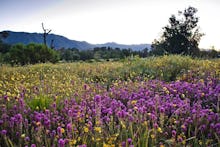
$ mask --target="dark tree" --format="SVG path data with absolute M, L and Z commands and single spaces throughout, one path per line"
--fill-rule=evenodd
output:
M 140 56 L 143 57 L 143 58 L 148 56 L 149 52 L 148 53 L 149 49 L 148 48 L 144 48 L 140 53 Z
M 93 59 L 94 54 L 92 50 L 83 50 L 79 52 L 80 56 L 80 60 L 84 60 L 82 61 Z
M 194 55 L 198 54 L 199 50 L 198 46 L 201 38 L 204 34 L 200 33 L 199 30 L 198 24 L 199 18 L 195 15 L 197 11 L 197 9 L 193 7 L 189 7 L 183 11 L 179 11 L 178 18 L 174 15 L 172 15 L 169 19 L 169 25 L 165 26 L 163 29 L 164 31 L 160 39 L 153 42 L 152 45 L 153 51 L 154 49 L 156 53 L 158 49 L 160 53 L 166 54 L 165 53 L 175 54 L 179 54 Z
M 53 30 L 49 30 L 44 28 L 44 24 L 42 22 L 42 28 L 44 32 L 43 34 L 44 44 L 45 45 L 47 45 L 46 39 L 47 35 Z M 53 45 L 53 42 L 50 44 Z
M 10 34 L 6 31 L 2 31 L 1 33 L 0 31 L 0 53 L 4 53 L 8 52 L 8 51 L 10 47 L 10 45 L 3 42 L 3 39 L 6 39 L 9 35 Z
M 53 63 L 58 62 L 59 58 L 59 57 L 58 53 L 54 50 L 51 49 L 46 46 L 41 44 L 37 44 L 31 43 L 32 44 L 25 45 L 21 44 L 17 44 L 12 46 L 9 52 L 9 55 L 7 59 L 7 62 L 11 63 L 12 65 L 15 64 L 25 65 L 26 64 L 33 64 L 40 63 L 51 62 Z
M 79 50 L 75 48 L 71 48 L 73 49 L 66 49 L 60 50 L 61 55 L 61 59 L 66 61 L 69 62 L 76 61 L 80 59 Z
M 4 54 L 8 52 L 10 49 L 11 45 L 9 44 L 3 43 L 1 40 L 0 43 L 0 53 Z

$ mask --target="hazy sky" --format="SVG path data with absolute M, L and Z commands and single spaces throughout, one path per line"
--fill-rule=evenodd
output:
M 45 28 L 52 29 L 52 33 L 63 35 L 73 40 L 86 41 L 90 43 L 97 43 L 114 42 L 126 44 L 152 43 L 154 39 L 159 38 L 162 32 L 162 28 L 168 24 L 168 18 L 173 14 L 177 15 L 178 10 L 183 10 L 189 6 L 197 7 L 198 11 L 197 15 L 200 19 L 199 24 L 202 32 L 206 34 L 201 40 L 200 47 L 205 48 L 209 48 L 210 46 L 214 46 L 220 50 L 220 0 L 0 0 L 0 31 L 6 30 L 32 32 L 42 32 L 41 23 L 44 22 Z

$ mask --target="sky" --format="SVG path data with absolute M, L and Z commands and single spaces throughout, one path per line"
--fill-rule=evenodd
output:
M 99 44 L 109 42 L 115 42 L 123 44 L 129 44 L 152 43 L 154 39 L 159 39 L 163 31 L 163 27 L 169 24 L 168 21 L 169 17 L 173 14 L 177 16 L 179 10 L 182 11 L 190 6 L 192 6 L 198 9 L 198 13 L 196 14 L 199 18 L 200 32 L 205 33 L 200 42 L 200 48 L 210 48 L 214 46 L 216 50 L 220 50 L 220 21 L 219 17 L 220 11 L 220 0 L 0 0 L 0 31 L 7 30 L 19 32 L 33 32 L 42 33 L 43 31 L 41 25 L 43 21 L 45 29 L 51 29 L 53 34 L 62 35 L 72 40 L 85 41 L 95 44 Z

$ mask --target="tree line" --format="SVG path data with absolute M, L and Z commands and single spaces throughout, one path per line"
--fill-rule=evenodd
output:
M 82 60 L 83 61 L 95 59 L 97 61 L 104 59 L 105 60 L 114 60 L 123 59 L 128 57 L 133 56 L 147 57 L 148 55 L 148 49 L 146 48 L 142 50 L 138 51 L 134 51 L 131 49 L 124 49 L 108 47 L 96 47 L 90 50 L 79 50 L 75 48 L 63 49 L 59 49 L 58 51 L 60 55 L 60 58 L 61 60 L 69 62 Z
M 138 56 L 142 58 L 145 58 L 150 56 L 154 56 L 163 55 L 161 51 L 162 50 L 158 50 L 150 49 L 146 48 L 142 50 L 135 51 L 131 49 L 124 49 L 108 47 L 96 47 L 92 49 L 88 50 L 80 50 L 76 48 L 72 48 L 64 49 L 64 48 L 56 50 L 50 48 L 43 44 L 39 44 L 31 43 L 27 45 L 21 44 L 11 45 L 0 42 L 0 63 L 7 63 L 13 65 L 21 65 L 41 63 L 50 62 L 55 63 L 59 61 L 65 62 L 86 61 L 99 61 L 106 60 L 104 61 L 114 60 L 118 60 L 128 58 L 134 56 Z M 217 58 L 220 53 L 213 49 L 212 50 L 202 51 L 199 50 L 196 57 L 209 58 Z
M 0 42 L 0 63 L 8 63 L 12 65 L 19 65 L 32 64 L 50 62 L 55 63 L 59 61 L 65 62 L 84 61 L 94 60 L 96 61 L 107 60 L 105 61 L 112 60 L 118 60 L 133 56 L 148 57 L 149 53 L 147 48 L 140 51 L 134 51 L 131 49 L 125 49 L 106 47 L 95 47 L 94 49 L 86 50 L 80 50 L 76 48 L 72 48 L 64 49 L 65 48 L 55 50 L 50 48 L 43 44 L 39 44 L 31 43 L 27 45 L 21 44 L 10 45 L 2 42 Z

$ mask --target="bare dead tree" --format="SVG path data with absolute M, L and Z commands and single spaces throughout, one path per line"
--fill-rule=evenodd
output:
M 47 35 L 53 30 L 47 29 L 44 28 L 44 24 L 42 22 L 42 28 L 44 32 L 43 35 L 44 41 L 44 45 L 47 45 L 46 40 Z

